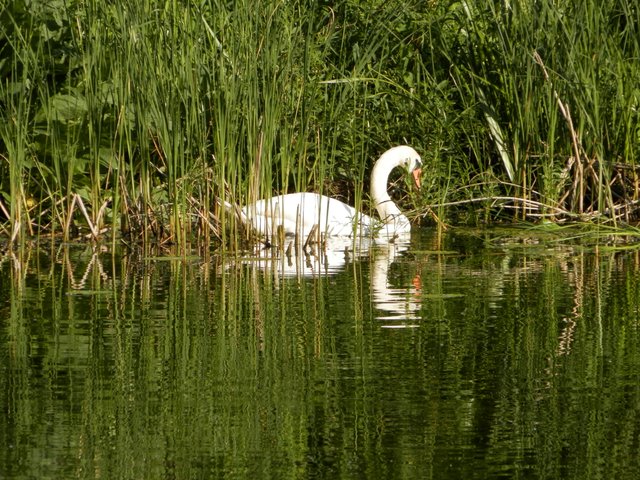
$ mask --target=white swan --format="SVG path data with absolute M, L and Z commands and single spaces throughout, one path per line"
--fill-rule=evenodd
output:
M 410 223 L 390 197 L 387 191 L 387 183 L 390 172 L 397 166 L 404 166 L 413 176 L 416 186 L 420 186 L 421 159 L 417 152 L 409 146 L 397 146 L 387 150 L 377 161 L 371 174 L 371 197 L 380 216 L 380 221 L 361 213 L 354 208 L 336 199 L 314 193 L 302 192 L 276 196 L 258 201 L 242 208 L 243 220 L 249 224 L 259 233 L 268 237 L 276 233 L 279 226 L 283 227 L 285 235 L 299 235 L 306 239 L 316 227 L 318 233 L 330 237 L 371 236 L 392 236 L 410 232 Z

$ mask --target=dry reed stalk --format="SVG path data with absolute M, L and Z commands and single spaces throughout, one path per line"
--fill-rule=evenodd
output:
M 305 250 L 309 245 L 318 244 L 319 242 L 319 226 L 318 224 L 314 224 L 306 239 L 304 244 L 303 247 Z
M 75 203 L 77 204 L 86 220 L 90 230 L 92 238 L 97 241 L 99 238 L 99 230 L 97 226 L 93 223 L 83 202 L 82 198 L 76 193 L 74 196 Z
M 570 194 L 572 198 L 571 204 L 575 205 L 577 199 L 578 204 L 578 213 L 584 213 L 584 199 L 585 191 L 583 153 L 584 150 L 581 145 L 574 127 L 569 105 L 562 101 L 558 93 L 553 86 L 546 68 L 542 59 L 538 52 L 534 50 L 533 57 L 537 64 L 541 67 L 545 80 L 549 82 L 553 90 L 553 94 L 560 111 L 565 119 L 571 136 L 574 162 L 573 162 L 576 167 L 576 174 L 572 185 L 572 189 L 567 191 L 558 202 L 560 206 Z

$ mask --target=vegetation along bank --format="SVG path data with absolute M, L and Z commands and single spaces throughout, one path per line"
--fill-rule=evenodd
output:
M 640 10 L 633 0 L 484 0 L 452 1 L 340 0 L 184 1 L 14 0 L 0 9 L 0 234 L 8 244 L 20 244 L 33 238 L 80 239 L 136 243 L 237 245 L 244 234 L 221 204 L 243 205 L 278 192 L 317 191 L 366 208 L 370 170 L 375 159 L 391 145 L 410 144 L 423 156 L 422 190 L 416 192 L 400 181 L 393 193 L 414 224 L 471 224 L 520 221 L 587 222 L 617 226 L 633 224 L 638 218 L 640 119 Z

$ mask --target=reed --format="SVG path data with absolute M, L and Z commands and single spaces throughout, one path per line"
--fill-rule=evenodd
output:
M 491 163 L 482 168 L 502 169 L 514 186 L 513 195 L 541 201 L 550 207 L 538 213 L 545 214 L 556 208 L 582 217 L 608 220 L 627 219 L 632 212 L 636 193 L 629 186 L 629 168 L 635 174 L 638 116 L 634 106 L 637 102 L 640 44 L 634 34 L 638 24 L 638 13 L 628 2 L 615 0 L 603 2 L 583 2 L 578 5 L 553 2 L 488 2 L 483 6 L 478 3 L 453 15 L 457 27 L 458 48 L 450 50 L 457 85 L 466 85 L 467 104 L 476 104 L 485 115 L 489 133 L 482 141 L 493 140 Z M 493 130 L 491 123 L 497 121 L 498 136 Z
M 0 38 L 0 116 L 0 222 L 2 234 L 15 243 L 32 236 L 178 246 L 182 250 L 193 244 L 240 248 L 244 235 L 234 218 L 219 207 L 223 200 L 239 205 L 276 193 L 313 188 L 367 209 L 366 183 L 373 159 L 390 145 L 408 142 L 424 154 L 428 175 L 421 195 L 401 200 L 417 221 L 447 223 L 540 218 L 631 222 L 637 214 L 638 96 L 640 45 L 638 9 L 628 0 L 587 1 L 577 5 L 543 1 L 393 2 L 342 0 L 328 7 L 309 0 L 247 2 L 114 2 L 110 6 L 96 0 L 37 3 L 17 0 L 2 8 Z

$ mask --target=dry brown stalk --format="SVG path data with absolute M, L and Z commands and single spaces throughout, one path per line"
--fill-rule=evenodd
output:
M 91 236 L 92 236 L 94 240 L 98 240 L 100 234 L 99 229 L 92 221 L 89 215 L 81 197 L 77 194 L 75 194 L 74 197 L 75 202 L 78 206 L 83 214 L 86 220 L 91 232 Z
M 574 162 L 576 168 L 576 172 L 571 190 L 564 195 L 558 205 L 571 193 L 571 204 L 575 205 L 577 200 L 578 206 L 578 213 L 583 213 L 584 209 L 584 203 L 583 205 L 585 191 L 584 178 L 583 158 L 582 154 L 583 150 L 579 142 L 573 123 L 569 105 L 563 102 L 558 93 L 554 88 L 542 59 L 536 50 L 533 54 L 534 59 L 541 68 L 545 79 L 549 82 L 553 89 L 553 94 L 560 111 L 565 119 L 571 136 Z

